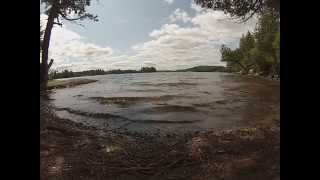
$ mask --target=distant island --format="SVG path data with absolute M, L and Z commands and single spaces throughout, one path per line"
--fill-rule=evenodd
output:
M 177 70 L 161 70 L 157 71 L 155 67 L 143 67 L 139 70 L 120 70 L 122 69 L 112 70 L 107 71 L 100 69 L 94 70 L 90 70 L 75 72 L 67 70 L 65 70 L 61 72 L 56 71 L 52 71 L 49 75 L 49 79 L 54 79 L 69 78 L 73 77 L 90 76 L 100 75 L 111 74 L 118 74 L 139 73 L 143 73 L 164 72 L 227 72 L 227 68 L 223 66 L 196 66 L 194 67 L 185 69 Z

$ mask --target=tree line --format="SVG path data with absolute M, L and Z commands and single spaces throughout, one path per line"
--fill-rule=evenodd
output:
M 143 67 L 139 70 L 141 71 L 135 70 L 122 70 L 120 69 L 107 71 L 100 69 L 75 72 L 68 70 L 66 70 L 59 72 L 55 70 L 51 71 L 49 75 L 49 80 L 56 79 L 67 78 L 85 76 L 92 76 L 99 75 L 112 74 L 116 74 L 135 73 L 146 73 L 155 72 L 157 71 L 155 67 Z
M 221 60 L 227 63 L 227 69 L 232 72 L 240 72 L 244 74 L 251 73 L 257 73 L 261 75 L 268 76 L 280 76 L 280 18 L 274 10 L 270 9 L 266 9 L 259 18 L 257 26 L 254 32 L 247 32 L 247 34 L 243 35 L 239 43 L 239 47 L 235 49 L 231 49 L 225 45 L 222 45 L 220 50 L 221 54 Z

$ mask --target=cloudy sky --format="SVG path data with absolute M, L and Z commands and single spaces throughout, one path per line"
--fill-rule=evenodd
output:
M 191 0 L 101 0 L 97 2 L 94 1 L 88 11 L 98 15 L 99 22 L 86 21 L 80 22 L 83 26 L 80 26 L 74 23 L 64 22 L 64 27 L 56 26 L 53 30 L 51 40 L 49 57 L 55 60 L 52 68 L 60 71 L 66 69 L 77 71 L 92 69 L 139 69 L 143 66 L 153 66 L 160 70 L 172 70 L 192 67 L 199 65 L 225 65 L 220 60 L 219 48 L 223 43 L 232 48 L 236 47 L 242 34 L 253 30 L 257 20 L 253 19 L 244 24 L 237 23 L 221 12 L 202 9 L 194 4 Z M 41 22 L 45 23 L 46 15 L 41 14 Z

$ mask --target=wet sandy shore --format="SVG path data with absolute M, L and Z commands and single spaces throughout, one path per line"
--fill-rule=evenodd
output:
M 40 170 L 41 179 L 53 180 L 58 179 L 77 179 L 81 180 L 96 179 L 145 180 L 187 179 L 202 180 L 211 179 L 244 180 L 257 179 L 261 180 L 280 179 L 280 128 L 277 122 L 258 124 L 231 130 L 214 131 L 210 130 L 181 135 L 170 133 L 165 134 L 125 133 L 118 131 L 105 131 L 56 117 L 45 99 L 41 99 L 40 104 L 41 115 L 40 148 L 41 165 Z
M 61 88 L 65 88 L 72 87 L 84 84 L 93 83 L 91 82 L 96 82 L 96 80 L 90 79 L 79 78 L 76 78 L 72 79 L 64 79 L 52 80 L 48 82 L 47 88 L 48 90 Z

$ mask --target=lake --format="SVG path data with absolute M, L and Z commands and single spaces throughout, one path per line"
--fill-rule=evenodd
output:
M 84 78 L 99 80 L 97 82 L 64 89 L 56 89 L 51 95 L 52 103 L 56 108 L 56 113 L 59 117 L 68 119 L 89 126 L 93 126 L 101 129 L 114 130 L 120 130 L 136 132 L 185 132 L 209 129 L 213 129 L 217 130 L 234 128 L 248 125 L 259 122 L 262 123 L 272 121 L 276 121 L 280 119 L 280 87 L 279 82 L 267 80 L 256 77 L 243 76 L 235 74 L 211 72 L 160 72 L 158 73 L 114 74 L 95 76 L 89 76 Z

